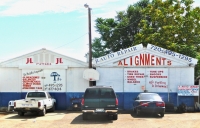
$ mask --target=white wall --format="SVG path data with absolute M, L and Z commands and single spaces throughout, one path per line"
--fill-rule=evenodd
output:
M 116 93 L 117 92 L 123 92 L 123 84 L 124 76 L 124 72 L 123 68 L 97 68 L 96 70 L 99 72 L 100 76 L 99 80 L 96 83 L 96 85 L 108 86 L 112 86 Z
M 111 86 L 115 89 L 116 92 L 142 92 L 141 87 L 137 88 L 135 88 L 125 87 L 124 82 L 124 68 L 103 68 L 98 67 L 97 70 L 98 71 L 100 75 L 100 79 L 97 81 L 96 85 L 100 85 Z M 167 92 L 169 87 L 169 91 L 172 92 L 177 92 L 177 89 L 178 85 L 194 85 L 194 67 L 186 67 L 182 68 L 168 68 L 168 87 L 168 88 L 162 90 L 164 91 L 158 90 L 152 90 L 150 91 L 161 92 Z M 161 69 L 162 69 L 162 67 L 158 68 Z M 138 68 L 138 70 L 140 69 L 142 68 Z M 137 85 L 133 85 L 131 86 L 135 86 Z M 147 85 L 149 86 L 148 83 Z
M 67 76 L 66 74 L 67 80 L 66 79 L 67 83 L 67 90 L 65 91 L 70 92 L 84 92 L 87 87 L 89 87 L 89 81 L 84 79 L 83 78 L 83 73 L 85 69 L 89 69 L 87 68 L 68 68 L 67 71 Z
M 17 68 L 0 68 L 0 92 L 22 92 L 22 70 Z M 66 74 L 68 75 L 65 76 L 66 80 L 65 79 L 65 84 L 64 86 L 66 87 L 64 92 L 84 92 L 87 87 L 89 87 L 89 81 L 83 79 L 83 71 L 88 68 L 69 68 L 66 70 Z
M 194 85 L 194 67 L 189 67 L 187 68 L 169 68 L 169 91 L 172 92 L 177 92 L 177 89 L 179 85 Z
M 21 92 L 21 70 L 20 70 L 17 68 L 0 68 L 0 92 Z

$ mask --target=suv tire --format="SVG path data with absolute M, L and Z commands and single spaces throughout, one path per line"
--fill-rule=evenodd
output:
M 118 114 L 114 114 L 116 115 L 113 115 L 113 120 L 117 120 L 118 118 Z
M 164 112 L 160 113 L 160 117 L 164 117 L 164 113 L 162 113 Z
M 88 115 L 85 113 L 83 113 L 82 116 L 83 120 L 87 120 L 88 119 Z

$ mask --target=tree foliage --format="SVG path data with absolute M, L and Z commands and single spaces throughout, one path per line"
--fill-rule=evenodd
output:
M 151 4 L 149 4 L 146 8 L 142 10 L 144 18 L 141 20 L 140 25 L 141 30 L 140 32 L 136 34 L 135 39 L 136 37 L 135 44 L 142 43 L 143 45 L 147 45 L 149 43 L 168 49 L 187 55 L 192 57 L 196 57 L 196 52 L 199 46 L 198 47 L 200 32 L 200 28 L 199 30 L 200 25 L 199 20 L 200 22 L 199 8 L 194 8 L 193 10 L 192 5 L 193 1 L 191 0 L 184 0 L 180 1 L 176 0 L 167 0 L 163 2 L 162 0 L 153 0 Z
M 141 43 L 145 46 L 149 43 L 186 55 L 191 57 L 200 59 L 200 44 L 199 46 L 200 38 L 200 7 L 193 7 L 193 0 L 152 0 L 150 3 L 149 0 L 142 0 L 137 3 L 132 5 L 129 5 L 126 11 L 117 12 L 117 15 L 115 19 L 110 18 L 106 19 L 101 18 L 97 18 L 96 23 L 97 32 L 101 35 L 100 40 L 104 43 L 102 51 L 105 49 L 106 53 L 110 53 L 136 45 Z M 196 67 L 196 76 L 200 76 L 200 64 L 198 63 Z M 103 46 L 97 45 L 93 45 L 94 53 Z
M 102 18 L 97 18 L 96 21 L 96 26 L 97 32 L 101 35 L 100 39 L 103 43 L 104 41 L 104 48 L 108 48 L 107 49 L 106 51 L 110 53 L 132 46 L 135 39 L 134 35 L 139 32 L 139 26 L 138 28 L 139 23 L 142 18 L 141 10 L 147 6 L 149 2 L 148 0 L 141 0 L 143 1 L 136 3 L 138 4 L 130 5 L 129 5 L 126 11 L 121 11 L 117 12 L 117 15 L 115 19 L 111 18 L 104 19 Z M 93 46 L 93 49 L 97 49 L 96 46 Z
M 97 57 L 103 56 L 109 53 L 109 51 L 105 50 L 108 48 L 105 48 L 105 45 L 101 39 L 102 38 L 95 38 L 93 41 L 92 48 L 93 46 L 92 51 L 92 56 L 95 58 L 99 58 Z
M 141 31 L 135 35 L 135 42 L 136 44 L 143 43 L 141 44 L 146 45 L 149 43 L 180 53 L 191 57 L 196 58 L 198 54 L 199 50 L 200 32 L 200 7 L 192 8 L 192 5 L 193 1 L 191 0 L 168 0 L 164 1 L 160 0 L 153 0 L 151 4 L 149 4 L 146 8 L 142 10 L 143 14 L 143 18 L 140 23 L 140 25 Z M 196 76 L 200 75 L 200 70 L 199 72 L 200 67 L 196 66 L 195 74 Z

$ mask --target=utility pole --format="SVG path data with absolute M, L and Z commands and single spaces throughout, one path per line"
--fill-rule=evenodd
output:
M 84 7 L 87 8 L 88 8 L 88 21 L 89 35 L 89 69 L 92 68 L 92 45 L 91 32 L 91 7 L 90 9 L 89 5 L 85 4 Z M 93 85 L 92 81 L 89 81 L 89 86 L 93 86 Z

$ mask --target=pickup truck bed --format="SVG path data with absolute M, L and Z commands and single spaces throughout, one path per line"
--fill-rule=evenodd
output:
M 18 113 L 18 115 L 22 116 L 27 112 L 37 113 L 43 116 L 45 115 L 47 110 L 52 111 L 56 110 L 55 109 L 55 106 L 56 100 L 52 98 L 48 92 L 42 91 L 37 91 L 35 92 L 29 92 L 26 94 L 26 98 L 21 100 L 15 100 L 14 103 L 14 111 L 17 111 Z

